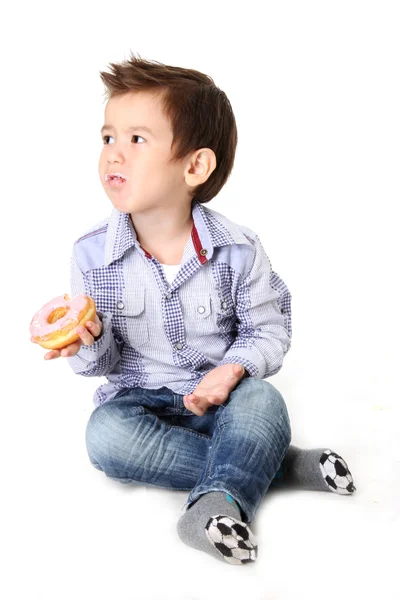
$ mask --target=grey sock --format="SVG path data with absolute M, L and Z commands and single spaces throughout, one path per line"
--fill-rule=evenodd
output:
M 177 531 L 180 538 L 184 543 L 192 547 L 206 552 L 228 563 L 237 565 L 255 561 L 257 556 L 257 546 L 255 538 L 248 525 L 241 521 L 240 509 L 232 497 L 224 492 L 217 491 L 204 494 L 198 498 L 180 518 L 177 524 Z
M 308 490 L 331 491 L 341 494 L 352 494 L 356 489 L 353 482 L 353 478 L 347 464 L 341 456 L 329 449 L 324 448 L 308 449 L 301 449 L 291 444 L 282 462 L 281 468 L 278 472 L 272 487 L 276 485 L 297 485 L 302 488 Z

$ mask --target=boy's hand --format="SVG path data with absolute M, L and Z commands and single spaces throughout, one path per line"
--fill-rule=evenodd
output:
M 83 326 L 77 327 L 76 330 L 80 338 L 76 341 L 68 345 L 61 349 L 55 349 L 48 352 L 44 355 L 44 359 L 47 360 L 57 358 L 61 356 L 64 357 L 70 357 L 77 354 L 82 344 L 90 346 L 94 343 L 94 338 L 100 336 L 103 327 L 102 323 L 97 314 L 96 313 L 94 321 L 89 321 Z M 32 342 L 36 343 L 32 336 L 31 338 Z
M 242 365 L 229 363 L 215 368 L 205 375 L 202 380 L 192 393 L 183 397 L 183 402 L 185 407 L 196 415 L 201 416 L 205 414 L 210 405 L 218 405 L 223 404 L 227 399 L 230 393 L 236 386 L 245 374 L 245 370 Z

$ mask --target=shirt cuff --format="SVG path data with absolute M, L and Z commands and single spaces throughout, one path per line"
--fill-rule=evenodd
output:
M 263 378 L 266 368 L 266 361 L 258 351 L 253 349 L 241 348 L 237 348 L 227 352 L 224 357 L 216 366 L 220 366 L 224 364 L 229 364 L 229 363 L 242 365 L 251 377 Z
M 103 327 L 100 336 L 97 337 L 92 345 L 86 345 L 82 344 L 78 352 L 75 356 L 82 359 L 92 362 L 97 360 L 102 357 L 111 345 L 111 340 L 112 332 L 111 323 L 112 313 L 96 312 L 102 322 Z M 71 363 L 75 357 L 71 357 Z

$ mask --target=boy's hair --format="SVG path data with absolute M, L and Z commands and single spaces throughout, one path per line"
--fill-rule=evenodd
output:
M 207 180 L 192 191 L 191 196 L 201 203 L 206 203 L 216 196 L 228 179 L 233 167 L 237 142 L 237 131 L 235 117 L 230 103 L 225 93 L 216 86 L 212 78 L 196 70 L 165 65 L 156 61 L 146 61 L 138 55 L 138 59 L 131 53 L 130 58 L 120 64 L 110 63 L 112 73 L 100 72 L 100 77 L 106 88 L 106 100 L 127 93 L 138 91 L 148 91 L 160 94 L 162 109 L 171 122 L 173 135 L 171 161 L 176 161 L 185 157 L 191 152 L 204 147 L 212 149 L 216 156 L 216 167 Z

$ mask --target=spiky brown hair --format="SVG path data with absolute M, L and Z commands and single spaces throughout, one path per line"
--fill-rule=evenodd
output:
M 237 143 L 237 131 L 235 117 L 230 103 L 225 93 L 216 86 L 212 78 L 196 70 L 166 65 L 156 61 L 148 61 L 131 53 L 130 58 L 120 63 L 108 63 L 112 73 L 100 71 L 100 77 L 106 88 L 105 95 L 107 101 L 116 96 L 137 91 L 160 92 L 161 105 L 165 115 L 170 120 L 173 134 L 171 161 L 177 161 L 184 158 L 191 152 L 204 147 L 212 149 L 216 156 L 216 168 L 205 182 L 192 191 L 192 197 L 202 203 L 208 202 L 219 193 L 229 176 L 233 167 Z

